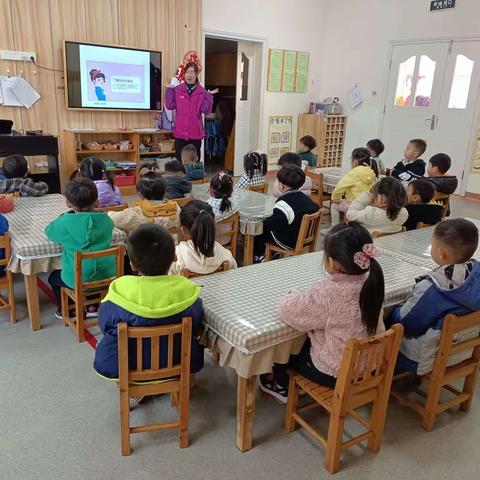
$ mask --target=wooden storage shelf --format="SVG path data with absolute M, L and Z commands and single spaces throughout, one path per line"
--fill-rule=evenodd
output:
M 116 154 L 130 153 L 134 153 L 138 150 L 76 150 L 77 155 L 78 154 L 93 154 L 91 155 L 107 154 L 111 153 Z
M 300 114 L 298 119 L 297 140 L 306 135 L 312 135 L 316 140 L 317 146 L 312 152 L 317 155 L 317 166 L 322 167 L 329 167 L 333 166 L 338 167 L 342 166 L 345 133 L 346 129 L 347 117 L 343 115 Z
M 140 153 L 140 157 L 142 157 L 152 155 L 157 155 L 155 156 L 162 155 L 168 155 L 175 154 L 175 152 L 173 149 L 172 151 L 166 152 L 157 151 L 149 152 L 142 152 Z

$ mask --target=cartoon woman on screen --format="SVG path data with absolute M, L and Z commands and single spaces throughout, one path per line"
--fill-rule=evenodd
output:
M 105 77 L 104 73 L 102 73 L 100 69 L 92 69 L 89 73 L 91 80 L 95 86 L 95 93 L 98 100 L 102 101 L 106 101 L 106 97 L 104 88 L 105 84 Z

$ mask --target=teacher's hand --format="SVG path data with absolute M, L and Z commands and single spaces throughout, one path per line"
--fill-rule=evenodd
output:
M 175 85 L 169 84 L 165 84 L 166 88 L 175 88 Z
M 219 89 L 217 88 L 213 90 L 207 90 L 209 93 L 213 95 L 219 92 Z

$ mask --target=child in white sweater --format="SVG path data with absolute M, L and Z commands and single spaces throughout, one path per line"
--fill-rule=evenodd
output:
M 212 208 L 209 204 L 198 200 L 193 200 L 183 207 L 180 214 L 181 235 L 183 239 L 176 248 L 176 260 L 171 266 L 169 274 L 180 274 L 184 269 L 188 269 L 190 272 L 200 274 L 208 274 L 212 273 L 220 267 L 224 262 L 228 262 L 230 270 L 236 268 L 237 264 L 230 251 L 221 246 L 215 239 L 215 220 Z
M 367 228 L 371 232 L 376 231 L 382 233 L 396 233 L 401 231 L 403 224 L 408 220 L 408 212 L 405 207 L 408 202 L 405 189 L 400 181 L 392 177 L 385 177 L 373 185 L 372 189 L 368 192 L 361 193 L 352 203 L 346 213 L 346 217 L 348 221 L 357 221 Z

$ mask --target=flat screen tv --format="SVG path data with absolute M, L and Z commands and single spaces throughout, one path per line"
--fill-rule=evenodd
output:
M 65 41 L 64 48 L 67 109 L 117 110 L 161 110 L 162 104 L 161 98 L 162 84 L 162 53 L 125 47 L 102 45 Z

